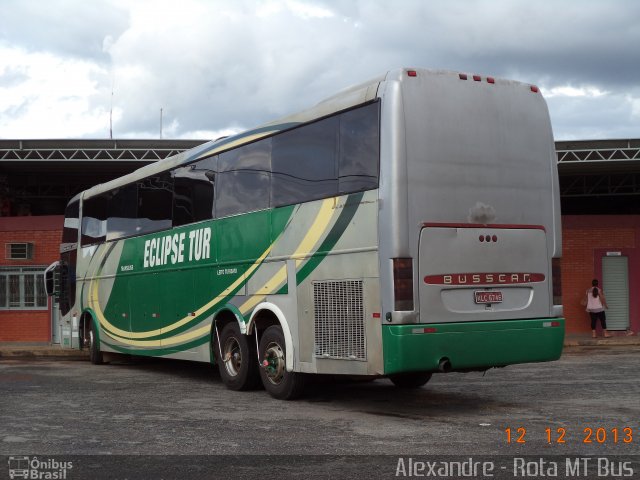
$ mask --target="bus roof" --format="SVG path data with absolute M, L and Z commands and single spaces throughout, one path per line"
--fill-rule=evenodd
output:
M 128 174 L 105 183 L 97 185 L 88 189 L 81 195 L 87 198 L 102 194 L 141 179 L 220 153 L 233 148 L 299 125 L 374 100 L 377 96 L 380 83 L 392 79 L 399 79 L 408 71 L 420 72 L 420 75 L 444 75 L 459 76 L 458 72 L 439 70 L 402 68 L 389 71 L 365 82 L 345 89 L 310 108 L 246 131 L 227 137 L 208 142 L 170 157 L 142 167 Z
M 293 128 L 302 123 L 309 122 L 375 99 L 380 82 L 385 80 L 387 73 L 361 84 L 350 87 L 308 109 L 262 125 L 252 129 L 227 137 L 208 142 L 170 157 L 142 167 L 128 174 L 105 183 L 97 185 L 86 190 L 83 196 L 87 198 L 102 194 L 141 179 L 190 163 L 199 159 L 217 154 L 232 148 L 287 129 Z

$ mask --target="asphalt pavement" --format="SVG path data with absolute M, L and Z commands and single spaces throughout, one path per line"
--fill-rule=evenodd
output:
M 0 363 L 0 459 L 37 458 L 42 461 L 74 463 L 66 478 L 323 478 L 394 478 L 419 464 L 418 474 L 426 462 L 481 461 L 494 466 L 500 474 L 491 478 L 538 478 L 540 471 L 555 462 L 562 466 L 557 478 L 567 478 L 565 470 L 590 461 L 588 475 L 573 475 L 577 478 L 640 478 L 640 346 L 633 345 L 611 346 L 610 339 L 606 345 L 577 345 L 568 347 L 559 361 L 518 365 L 482 372 L 438 374 L 422 389 L 400 390 L 384 379 L 368 382 L 319 377 L 300 400 L 291 402 L 274 400 L 263 391 L 236 392 L 225 389 L 215 368 L 205 364 L 157 359 L 142 359 L 95 366 L 89 362 L 58 358 L 3 357 Z M 512 470 L 522 458 L 529 470 Z M 440 475 L 432 478 L 458 478 L 462 476 Z

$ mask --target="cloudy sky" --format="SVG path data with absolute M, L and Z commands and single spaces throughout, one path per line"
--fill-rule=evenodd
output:
M 159 138 L 161 108 L 163 112 L 163 138 L 211 138 L 248 128 L 312 105 L 342 89 L 393 68 L 411 66 L 445 69 L 516 79 L 540 86 L 548 102 L 556 140 L 640 138 L 640 1 L 632 0 L 95 0 L 0 0 L 0 138 L 109 138 L 110 110 L 113 118 L 113 138 Z

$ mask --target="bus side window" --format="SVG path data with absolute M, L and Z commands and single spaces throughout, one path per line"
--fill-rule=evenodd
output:
M 59 288 L 57 300 L 59 304 L 61 314 L 66 315 L 75 303 L 76 295 L 75 281 L 76 277 L 77 248 L 79 223 L 80 203 L 78 199 L 69 203 L 65 211 L 65 216 L 61 248 L 61 258 L 59 266 L 60 270 L 59 284 Z M 81 238 L 84 240 L 84 233 Z
M 216 203 L 216 216 L 221 217 L 265 209 L 269 208 L 270 194 L 270 177 L 272 139 L 268 138 L 224 153 L 219 156 L 219 179 Z
M 375 103 L 346 112 L 340 115 L 340 148 L 339 171 L 339 193 L 342 194 L 359 191 L 374 189 L 378 187 L 379 152 L 379 103 Z
M 172 175 L 174 183 L 173 226 L 175 227 L 201 221 L 212 219 L 213 215 L 216 173 L 217 167 L 217 157 L 210 157 L 187 166 L 174 169 Z
M 338 187 L 336 165 L 338 145 L 339 119 L 335 116 L 284 132 L 273 137 L 272 162 L 272 183 L 271 206 L 275 207 L 319 199 L 337 195 Z
M 88 199 L 83 202 L 83 213 L 81 231 L 81 246 L 85 246 L 94 244 L 104 242 L 106 238 L 107 228 L 107 195 L 100 195 Z
M 65 210 L 65 216 L 63 229 L 62 242 L 63 245 L 70 244 L 76 244 L 78 241 L 79 215 L 79 200 L 77 199 L 68 204 Z
M 138 194 L 138 210 L 137 214 L 138 222 L 136 229 L 136 234 L 143 234 L 165 229 L 171 228 L 172 224 L 173 196 L 173 180 L 168 171 L 154 176 L 149 177 L 137 182 Z
M 107 235 L 107 240 L 122 238 L 136 235 L 138 222 L 137 215 L 137 189 L 136 184 L 130 184 L 119 188 L 110 192 L 110 197 L 108 202 Z

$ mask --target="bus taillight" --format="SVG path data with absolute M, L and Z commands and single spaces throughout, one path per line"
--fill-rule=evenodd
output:
M 397 311 L 411 311 L 414 309 L 413 288 L 413 262 L 412 258 L 395 258 L 393 261 L 394 298 L 394 309 Z
M 552 271 L 553 293 L 553 305 L 562 305 L 562 286 L 561 263 L 561 258 L 552 258 Z

